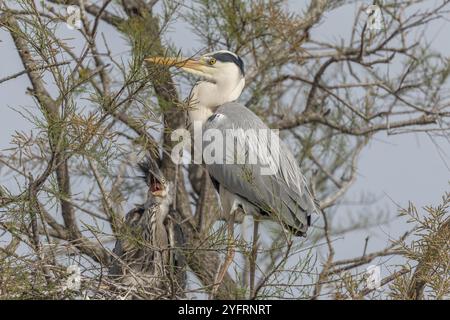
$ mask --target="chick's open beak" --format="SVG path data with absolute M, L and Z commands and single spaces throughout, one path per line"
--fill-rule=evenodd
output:
M 181 68 L 187 71 L 197 71 L 204 72 L 204 69 L 205 65 L 201 60 L 191 59 L 172 57 L 150 57 L 143 60 L 156 64 L 169 66 L 169 67 L 173 66 Z
M 150 183 L 150 190 L 153 196 L 162 197 L 166 196 L 165 195 L 165 185 L 162 183 L 161 183 L 159 179 L 155 177 L 152 177 Z

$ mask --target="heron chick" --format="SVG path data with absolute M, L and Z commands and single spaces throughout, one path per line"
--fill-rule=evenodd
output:
M 133 295 L 137 297 L 149 298 L 170 292 L 169 288 L 174 289 L 174 282 L 177 288 L 184 288 L 184 281 L 183 258 L 178 250 L 183 242 L 183 236 L 181 230 L 174 220 L 172 206 L 174 188 L 172 182 L 167 181 L 156 163 L 148 158 L 145 162 L 140 163 L 139 167 L 148 186 L 147 200 L 144 205 L 138 206 L 127 213 L 121 234 L 116 242 L 114 250 L 114 260 L 109 273 L 111 277 L 125 286 L 134 288 L 145 294 Z

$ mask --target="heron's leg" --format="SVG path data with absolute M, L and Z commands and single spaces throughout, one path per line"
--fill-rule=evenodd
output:
M 226 274 L 229 267 L 233 261 L 235 253 L 234 244 L 234 231 L 235 217 L 239 210 L 242 210 L 239 208 L 231 211 L 230 216 L 227 223 L 227 251 L 224 262 L 220 268 L 215 280 L 213 290 L 212 292 L 214 296 L 223 280 Z

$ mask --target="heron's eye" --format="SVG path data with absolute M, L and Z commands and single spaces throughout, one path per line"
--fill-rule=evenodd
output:
M 215 58 L 211 58 L 209 61 L 210 66 L 211 65 L 214 65 L 216 63 L 216 59 Z

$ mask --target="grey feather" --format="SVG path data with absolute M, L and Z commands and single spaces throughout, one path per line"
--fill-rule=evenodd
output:
M 236 150 L 227 153 L 230 149 L 236 147 L 229 143 L 224 143 L 222 159 L 223 164 L 213 163 L 206 163 L 206 167 L 211 177 L 219 183 L 221 187 L 251 204 L 257 212 L 270 215 L 272 219 L 280 222 L 296 235 L 304 235 L 310 223 L 310 215 L 314 212 L 318 212 L 315 200 L 307 186 L 306 180 L 302 174 L 292 154 L 286 145 L 278 136 L 274 136 L 272 141 L 278 143 L 279 147 L 278 151 L 270 146 L 266 153 L 262 152 L 259 156 L 267 158 L 249 165 L 248 161 L 242 164 L 226 164 L 230 159 L 229 154 L 236 155 Z M 215 129 L 220 131 L 223 137 L 231 130 L 265 129 L 268 133 L 269 128 L 250 110 L 240 103 L 228 103 L 219 107 L 204 125 L 204 130 Z M 242 135 L 236 135 L 235 144 L 244 146 L 247 157 L 250 153 L 258 152 L 268 145 L 267 139 L 256 135 L 250 135 L 246 137 Z M 279 163 L 273 175 L 263 175 L 262 170 L 271 162 Z M 211 142 L 203 141 L 203 151 Z

